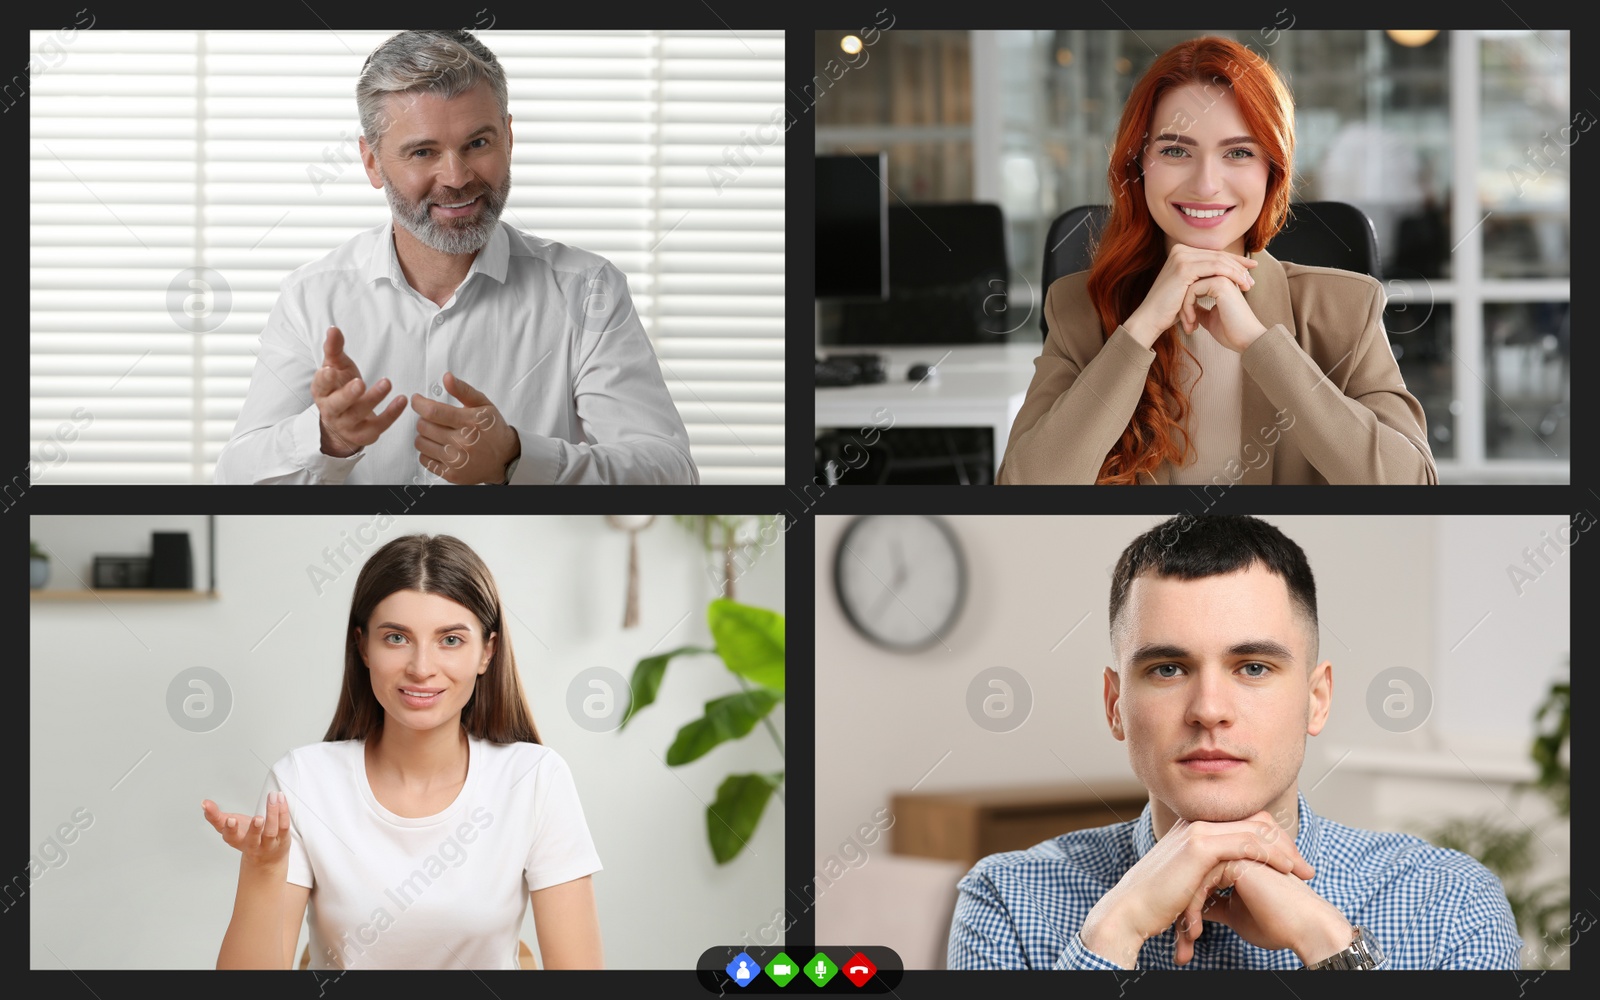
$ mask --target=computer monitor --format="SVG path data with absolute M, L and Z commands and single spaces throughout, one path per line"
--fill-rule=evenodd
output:
M 829 299 L 884 300 L 889 291 L 887 156 L 881 153 L 817 155 L 816 159 L 816 297 Z
M 848 301 L 839 304 L 836 321 L 821 328 L 822 344 L 831 346 L 896 344 L 993 343 L 1003 341 L 1008 328 L 1018 325 L 1004 313 L 1009 275 L 1002 208 L 993 203 L 910 203 L 889 208 L 890 295 L 884 301 Z

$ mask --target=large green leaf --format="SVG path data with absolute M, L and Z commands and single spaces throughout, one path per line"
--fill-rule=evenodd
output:
M 785 618 L 773 611 L 718 598 L 712 601 L 708 609 L 708 624 L 718 652 L 730 670 L 754 683 L 781 693 L 785 690 Z
M 708 836 L 717 864 L 724 864 L 736 857 L 744 848 L 754 832 L 773 792 L 783 782 L 784 772 L 732 774 L 720 784 L 715 801 L 706 810 Z
M 652 703 L 656 698 L 667 664 L 672 658 L 683 655 L 715 652 L 714 650 L 693 646 L 686 646 L 638 661 L 630 683 L 630 697 L 628 713 L 618 728 L 619 732 L 638 711 Z
M 705 716 L 682 727 L 667 752 L 665 761 L 668 765 L 677 766 L 697 759 L 722 742 L 743 737 L 780 701 L 782 696 L 763 688 L 759 688 L 705 702 Z

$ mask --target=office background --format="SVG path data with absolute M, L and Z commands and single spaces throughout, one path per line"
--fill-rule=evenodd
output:
M 34 483 L 210 483 L 216 456 L 232 431 L 254 363 L 254 349 L 282 277 L 390 216 L 383 191 L 371 187 L 360 162 L 354 86 L 365 58 L 393 32 L 105 31 L 86 12 L 75 30 L 30 32 L 30 477 Z M 783 461 L 784 129 L 759 130 L 783 104 L 784 31 L 496 31 L 487 9 L 470 29 L 495 52 L 507 74 L 514 134 L 513 188 L 502 220 L 523 230 L 601 254 L 621 268 L 686 428 L 702 483 L 781 483 Z
M 827 86 L 816 102 L 818 154 L 887 152 L 891 207 L 978 202 L 1001 208 L 1009 270 L 1007 293 L 972 332 L 972 345 L 890 342 L 832 350 L 882 350 L 890 359 L 890 383 L 905 382 L 909 363 L 945 361 L 945 396 L 967 372 L 986 372 L 985 394 L 1021 393 L 1040 345 L 1041 265 L 1049 222 L 1074 206 L 1106 203 L 1106 149 L 1131 87 L 1159 53 L 1183 39 L 1214 32 L 1245 44 L 1284 74 L 1296 100 L 1296 201 L 1337 200 L 1359 206 L 1374 223 L 1389 304 L 1384 323 L 1408 387 L 1422 402 L 1442 483 L 1570 481 L 1570 146 L 1594 121 L 1570 106 L 1570 33 L 1563 31 L 1314 31 L 1293 27 L 1292 12 L 1258 31 L 887 31 L 854 57 L 840 51 L 845 30 L 815 33 L 816 75 Z M 819 353 L 825 353 L 857 306 L 823 301 L 819 308 Z M 878 401 L 911 412 L 920 400 L 891 390 Z M 1022 359 L 1018 384 L 995 385 L 993 375 Z M 828 419 L 839 394 L 824 389 L 818 405 Z M 974 451 L 958 434 L 949 443 Z M 930 246 L 935 236 L 911 226 Z
M 590 732 L 569 712 L 569 686 L 580 672 L 602 665 L 628 679 L 640 657 L 689 645 L 711 646 L 705 615 L 724 561 L 706 552 L 697 534 L 664 515 L 638 534 L 639 624 L 623 629 L 630 537 L 599 516 L 401 516 L 387 522 L 370 516 L 216 517 L 217 597 L 54 600 L 39 595 L 62 589 L 82 599 L 92 555 L 148 551 L 151 530 L 188 531 L 195 540 L 196 583 L 205 585 L 205 516 L 31 517 L 30 535 L 53 552 L 47 590 L 31 592 L 28 841 L 34 851 L 81 807 L 94 816 L 60 865 L 27 880 L 29 966 L 36 969 L 212 969 L 232 911 L 240 856 L 202 818 L 201 799 L 210 798 L 226 811 L 253 812 L 269 766 L 291 748 L 320 742 L 331 720 L 342 675 L 344 628 L 359 567 L 381 543 L 414 532 L 455 534 L 481 554 L 500 588 L 523 684 L 542 740 L 568 760 L 602 865 L 593 878 L 607 968 L 690 968 L 703 949 L 755 935 L 783 903 L 784 804 L 772 797 L 745 851 L 723 866 L 713 861 L 704 811 L 728 773 L 783 770 L 783 758 L 764 730 L 717 747 L 696 761 L 669 769 L 662 761 L 679 728 L 702 715 L 704 702 L 741 690 L 715 657 L 683 657 L 669 665 L 657 700 L 618 732 Z M 196 665 L 218 671 L 232 692 L 227 721 L 210 732 L 187 732 L 168 717 L 169 681 Z M 784 535 L 742 551 L 733 596 L 742 603 L 784 612 Z M 537 955 L 538 943 L 529 909 L 520 936 Z M 17 887 L 7 881 L 6 908 L 18 905 Z M 783 733 L 783 705 L 769 717 Z
M 961 855 L 961 826 L 971 819 L 986 836 L 1021 827 L 1032 830 L 1025 847 L 1066 831 L 1027 817 L 1076 806 L 1133 820 L 1142 806 L 1124 744 L 1111 737 L 1104 719 L 1101 672 L 1111 661 L 1107 607 L 1111 574 L 1123 547 L 1164 516 L 960 516 L 944 518 L 965 554 L 966 601 L 954 623 L 921 653 L 895 653 L 871 644 L 849 624 L 833 588 L 834 566 L 850 516 L 818 516 L 815 564 L 817 688 L 819 695 L 816 748 L 817 939 L 846 939 L 869 928 L 913 963 L 942 968 L 956 881 L 972 864 Z M 1333 705 L 1325 730 L 1308 741 L 1298 787 L 1319 814 L 1358 827 L 1420 834 L 1450 820 L 1479 817 L 1514 833 L 1534 828 L 1527 884 L 1568 881 L 1571 855 L 1568 823 L 1543 796 L 1512 787 L 1533 777 L 1534 712 L 1555 679 L 1566 678 L 1571 604 L 1570 549 L 1580 539 L 1567 516 L 1266 516 L 1304 549 L 1317 582 L 1321 657 L 1333 661 Z M 968 712 L 974 678 L 995 666 L 1014 670 L 1031 693 L 1031 713 L 1012 731 L 987 730 Z M 1375 681 L 1381 697 L 1401 693 L 1378 674 L 1399 666 L 1413 671 L 1411 710 L 1426 720 L 1406 731 L 1390 731 L 1368 707 Z M 861 823 L 914 790 L 922 816 L 899 815 L 875 844 L 856 834 Z M 1565 958 L 1558 944 L 1524 927 L 1526 966 Z M 893 846 L 896 840 L 920 845 L 914 857 Z M 1525 553 L 1555 540 L 1531 566 Z M 904 587 L 917 615 L 928 616 Z M 1020 688 L 1010 704 L 1022 712 Z M 1001 690 L 978 684 L 983 696 Z

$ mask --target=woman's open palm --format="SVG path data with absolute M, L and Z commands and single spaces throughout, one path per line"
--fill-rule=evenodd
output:
M 281 792 L 269 792 L 266 816 L 222 812 L 215 802 L 208 799 L 203 801 L 203 810 L 207 821 L 220 833 L 227 844 L 241 852 L 246 862 L 262 868 L 286 867 L 290 841 L 290 819 L 286 796 Z

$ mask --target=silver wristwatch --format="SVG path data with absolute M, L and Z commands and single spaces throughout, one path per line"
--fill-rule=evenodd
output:
M 1353 941 L 1347 948 L 1315 964 L 1305 967 L 1309 969 L 1350 969 L 1367 970 L 1374 969 L 1384 961 L 1384 956 L 1376 941 L 1366 935 L 1362 927 L 1355 925 Z

